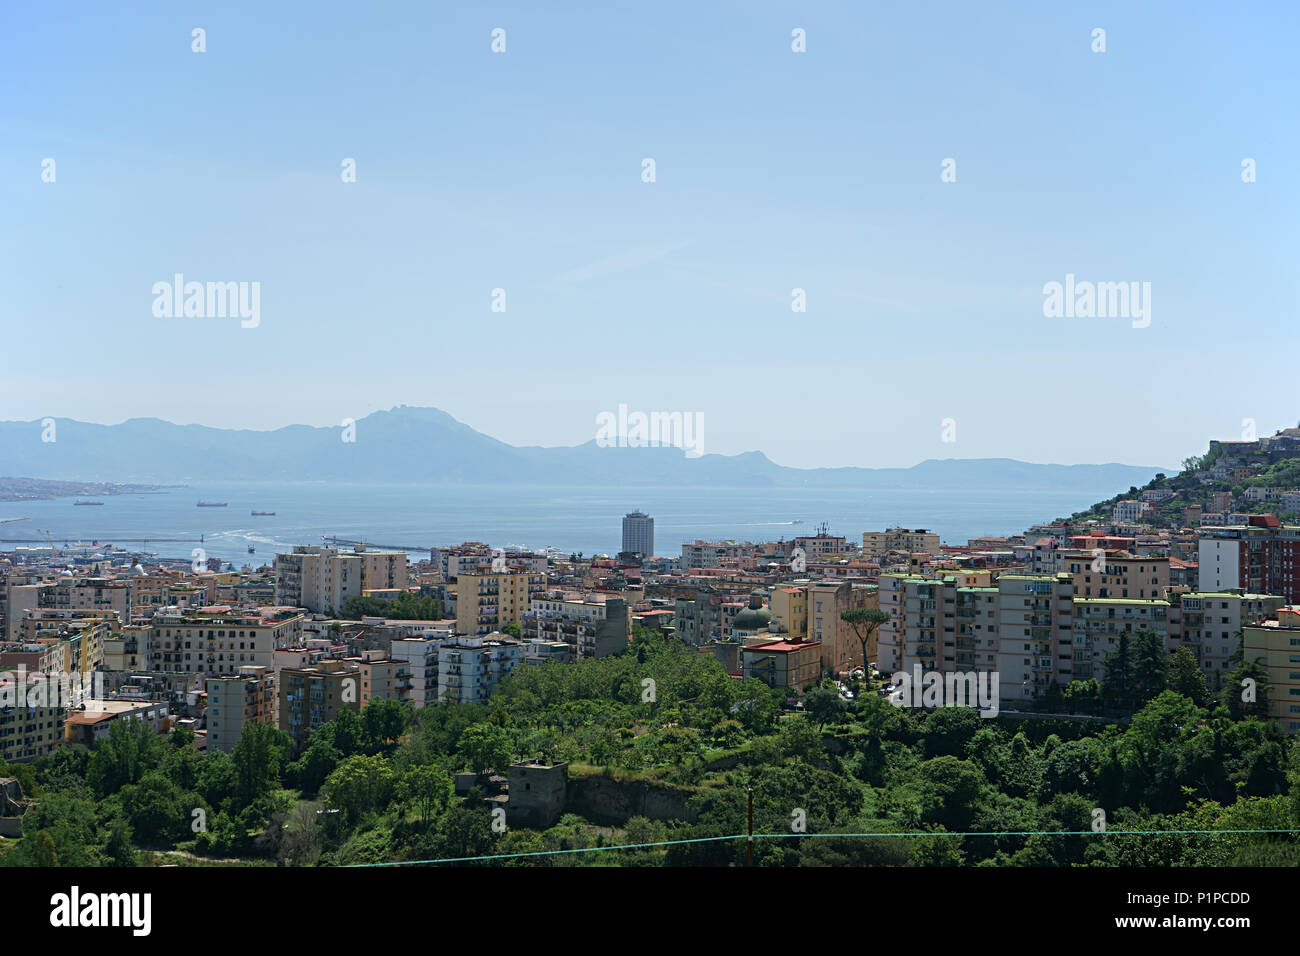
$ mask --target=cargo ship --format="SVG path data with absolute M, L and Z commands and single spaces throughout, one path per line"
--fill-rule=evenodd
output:
M 74 500 L 74 506 L 102 506 L 105 502 L 92 500 Z
M 199 501 L 196 506 L 199 507 L 227 507 L 228 503 L 223 502 L 219 503 Z
M 276 513 L 273 511 L 252 511 L 251 514 L 253 516 L 275 516 Z

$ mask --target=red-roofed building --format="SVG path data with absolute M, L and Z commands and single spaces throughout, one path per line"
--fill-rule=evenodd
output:
M 772 687 L 792 687 L 798 689 L 819 682 L 821 667 L 821 641 L 777 640 L 748 645 L 741 650 L 743 675 L 761 680 Z

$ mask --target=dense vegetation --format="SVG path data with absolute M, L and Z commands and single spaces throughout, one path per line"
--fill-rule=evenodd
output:
M 1271 721 L 1231 709 L 1194 686 L 1175 691 L 1172 665 L 1157 680 L 1113 660 L 1107 666 L 1128 681 L 1108 705 L 1137 707 L 1127 723 L 1008 714 L 989 720 L 964 707 L 924 711 L 894 707 L 868 688 L 848 702 L 829 686 L 804 694 L 805 713 L 788 712 L 785 692 L 729 677 L 716 661 L 661 635 L 637 629 L 627 655 L 599 660 L 523 667 L 486 705 L 435 705 L 419 710 L 380 700 L 320 728 L 298 760 L 289 760 L 287 737 L 270 727 L 250 726 L 232 753 L 198 753 L 186 731 L 159 738 L 135 722 L 119 722 L 93 751 L 66 747 L 30 766 L 4 768 L 36 799 L 20 840 L 0 841 L 4 865 L 132 865 L 150 860 L 143 851 L 178 850 L 202 858 L 327 865 L 426 860 L 732 837 L 746 832 L 748 790 L 753 790 L 756 865 L 1078 865 L 1297 864 L 1300 852 L 1293 834 L 1200 835 L 1179 830 L 1291 830 L 1300 826 L 1300 752 Z M 656 820 L 606 811 L 566 815 L 548 830 L 493 829 L 492 804 L 478 787 L 464 800 L 453 795 L 453 773 L 503 771 L 513 758 L 539 756 L 570 761 L 570 798 L 593 782 L 633 796 L 652 790 L 683 808 L 677 820 Z M 743 865 L 743 838 L 492 861 L 476 865 Z
M 339 617 L 346 620 L 360 620 L 364 617 L 381 617 L 395 620 L 424 621 L 442 620 L 443 611 L 442 602 L 430 596 L 421 596 L 411 592 L 403 592 L 392 601 L 370 596 L 349 598 L 342 606 Z

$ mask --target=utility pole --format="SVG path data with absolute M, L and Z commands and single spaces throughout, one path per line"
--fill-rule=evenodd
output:
M 747 867 L 753 867 L 753 850 L 754 846 L 753 827 L 753 791 L 752 786 L 748 788 L 748 858 Z

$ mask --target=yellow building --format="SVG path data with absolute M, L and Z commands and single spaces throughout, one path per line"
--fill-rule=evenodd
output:
M 777 633 L 798 636 L 807 634 L 808 620 L 808 595 L 806 587 L 797 586 L 793 587 L 778 587 L 770 594 L 769 605 L 772 616 L 772 623 L 776 625 Z
M 1169 558 L 1165 556 L 1133 556 L 1124 552 L 1102 552 L 1082 552 L 1064 557 L 1065 570 L 1072 575 L 1076 595 L 1085 598 L 1105 598 L 1151 600 L 1164 599 L 1169 585 Z
M 358 661 L 360 672 L 360 702 L 363 709 L 372 699 L 389 700 L 399 700 L 407 698 L 412 685 L 410 667 L 405 660 L 387 659 L 362 659 Z
M 863 552 L 866 557 L 877 558 L 889 552 L 927 552 L 931 554 L 938 554 L 940 547 L 940 539 L 938 534 L 921 529 L 894 528 L 879 532 L 863 532 Z
M 1278 620 L 1247 625 L 1242 628 L 1243 661 L 1259 663 L 1265 670 L 1266 696 L 1269 716 L 1278 722 L 1283 730 L 1292 735 L 1300 731 L 1300 608 L 1289 607 L 1277 610 Z
M 127 625 L 103 639 L 103 667 L 109 671 L 131 671 L 147 669 L 146 660 L 152 629 L 151 625 Z
M 360 710 L 360 671 L 356 663 L 337 660 L 323 660 L 312 666 L 298 668 L 288 667 L 281 670 L 278 676 L 278 728 L 288 734 L 292 741 L 295 754 L 299 754 L 307 746 L 311 732 L 326 722 L 332 721 L 342 709 Z
M 508 623 L 513 622 L 522 626 L 523 616 L 529 611 L 534 594 L 540 599 L 545 593 L 545 575 L 520 570 L 498 572 L 480 570 L 474 573 L 460 573 L 456 583 L 457 634 L 477 636 L 499 631 Z

